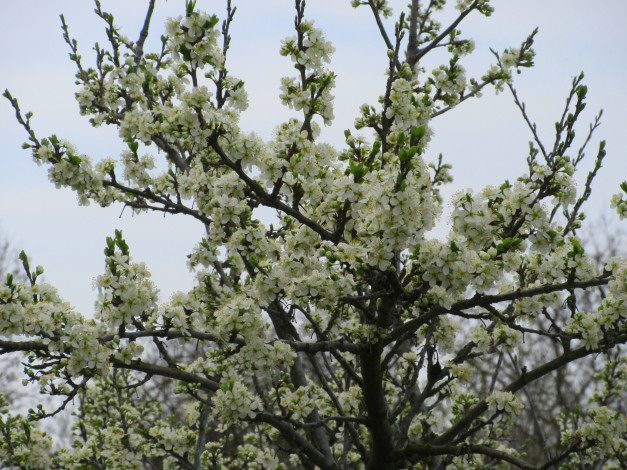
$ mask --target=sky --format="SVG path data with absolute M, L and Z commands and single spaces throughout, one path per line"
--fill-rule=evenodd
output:
M 493 61 L 489 47 L 499 50 L 520 44 L 537 25 L 535 67 L 517 76 L 515 85 L 542 137 L 551 144 L 554 121 L 558 120 L 573 76 L 584 70 L 589 100 L 579 127 L 581 138 L 598 109 L 604 108 L 602 126 L 589 146 L 589 160 L 578 180 L 584 180 L 600 139 L 607 140 L 608 157 L 594 188 L 587 212 L 592 222 L 609 210 L 609 198 L 627 176 L 627 88 L 624 81 L 627 74 L 627 3 L 623 0 L 494 0 L 496 10 L 491 19 L 472 14 L 462 26 L 463 36 L 475 39 L 477 52 L 463 61 L 469 76 L 480 77 Z M 61 295 L 82 313 L 91 315 L 96 294 L 92 287 L 94 277 L 103 272 L 105 238 L 121 228 L 135 260 L 147 262 L 164 301 L 173 292 L 190 288 L 194 277 L 186 270 L 186 256 L 202 236 L 202 226 L 181 216 L 135 215 L 119 206 L 103 209 L 97 206 L 79 207 L 72 191 L 54 189 L 43 167 L 37 167 L 21 145 L 26 138 L 7 100 L 0 101 L 0 234 L 28 253 L 32 264 L 44 265 L 46 280 L 58 288 Z M 68 49 L 61 36 L 59 14 L 63 12 L 87 65 L 93 63 L 93 42 L 105 43 L 103 23 L 93 13 L 93 3 L 82 0 L 23 0 L 19 2 L 0 1 L 0 90 L 9 89 L 19 100 L 23 111 L 34 111 L 33 126 L 40 138 L 54 133 L 69 140 L 94 160 L 116 155 L 123 147 L 114 128 L 92 129 L 74 101 L 74 68 L 68 57 Z M 435 134 L 425 157 L 434 160 L 440 152 L 453 167 L 454 181 L 444 196 L 469 187 L 476 189 L 514 179 L 524 172 L 530 136 L 509 94 L 487 90 L 482 99 L 469 101 L 432 122 Z M 275 126 L 294 114 L 280 105 L 278 91 L 281 77 L 294 74 L 290 61 L 278 54 L 281 39 L 293 34 L 293 2 L 289 0 L 233 0 L 238 9 L 232 29 L 232 48 L 228 57 L 230 73 L 245 81 L 250 101 L 249 110 L 242 116 L 241 127 L 270 140 Z M 351 9 L 349 0 L 308 0 L 306 16 L 316 21 L 337 49 L 330 67 L 337 75 L 334 125 L 323 129 L 322 139 L 341 149 L 344 129 L 351 128 L 361 103 L 375 103 L 385 84 L 386 49 L 368 9 Z M 126 35 L 136 41 L 148 1 L 102 0 L 103 9 L 111 12 Z M 184 0 L 160 0 L 151 24 L 152 39 L 159 39 L 166 17 L 183 14 Z M 197 0 L 197 7 L 223 17 L 224 0 Z M 390 2 L 396 13 L 408 2 L 394 0 Z M 435 60 L 424 64 L 428 71 L 439 64 Z

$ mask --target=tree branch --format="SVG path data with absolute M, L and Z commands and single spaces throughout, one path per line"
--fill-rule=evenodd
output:
M 536 467 L 515 456 L 488 446 L 476 444 L 448 445 L 411 444 L 404 450 L 395 454 L 393 458 L 397 461 L 410 460 L 410 461 L 417 460 L 425 456 L 439 456 L 448 455 L 453 456 L 478 454 L 488 456 L 496 460 L 507 462 L 521 469 L 528 470 L 534 470 Z
M 167 377 L 190 384 L 199 384 L 204 389 L 210 391 L 216 391 L 219 387 L 218 383 L 212 380 L 208 379 L 177 369 L 143 362 L 140 360 L 133 360 L 127 363 L 115 358 L 111 358 L 111 363 L 114 367 L 124 369 L 133 370 L 163 377 Z
M 389 337 L 383 341 L 385 345 L 390 344 L 395 341 L 405 333 L 409 331 L 414 331 L 418 328 L 439 315 L 445 313 L 454 313 L 467 309 L 479 306 L 485 306 L 501 302 L 508 301 L 561 291 L 565 291 L 569 289 L 583 289 L 607 284 L 610 280 L 610 275 L 608 274 L 600 277 L 585 281 L 566 282 L 558 284 L 547 284 L 533 288 L 520 290 L 502 294 L 488 295 L 481 295 L 477 294 L 471 298 L 456 302 L 449 309 L 438 305 L 433 307 L 427 312 L 414 319 L 409 321 L 392 331 Z
M 425 56 L 428 52 L 434 48 L 449 34 L 457 27 L 465 17 L 477 7 L 477 3 L 475 0 L 471 5 L 458 16 L 453 22 L 424 48 L 411 50 L 408 49 L 407 54 L 407 61 L 413 71 L 413 69 L 420 59 Z M 413 14 L 413 7 L 412 12 Z
M 135 54 L 134 58 L 135 66 L 136 71 L 143 55 L 143 47 L 146 40 L 148 36 L 149 27 L 155 4 L 155 0 L 149 0 L 149 4 L 142 29 L 141 29 L 139 37 L 136 46 Z

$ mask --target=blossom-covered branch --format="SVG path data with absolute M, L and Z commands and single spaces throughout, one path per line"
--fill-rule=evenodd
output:
M 137 213 L 152 211 L 189 217 L 201 226 L 204 236 L 189 250 L 188 266 L 197 276 L 193 285 L 162 303 L 147 265 L 136 261 L 120 230 L 105 238 L 104 271 L 93 281 L 99 295 L 93 312 L 78 313 L 41 277 L 43 269 L 21 253 L 25 278 L 9 276 L 0 286 L 0 354 L 23 353 L 24 380 L 62 401 L 56 409 L 35 408 L 25 417 L 12 413 L 8 403 L 0 399 L 0 465 L 31 469 L 162 468 L 280 468 L 369 469 L 550 468 L 565 461 L 592 468 L 601 462 L 616 466 L 627 460 L 626 411 L 617 391 L 627 388 L 627 361 L 620 346 L 627 342 L 627 261 L 612 255 L 600 260 L 586 252 L 583 210 L 606 154 L 603 140 L 581 191 L 575 176 L 601 119 L 599 114 L 577 148 L 576 135 L 588 95 L 582 76 L 576 77 L 556 125 L 554 144 L 546 146 L 513 83 L 514 72 L 533 66 L 535 30 L 517 46 L 495 53 L 495 63 L 479 78 L 468 78 L 464 64 L 475 45 L 460 29 L 473 12 L 489 17 L 493 9 L 488 0 L 457 0 L 457 13 L 447 25 L 439 22 L 446 0 L 413 1 L 398 15 L 392 32 L 383 21 L 394 14 L 387 0 L 352 1 L 353 6 L 369 6 L 387 50 L 387 79 L 378 101 L 363 105 L 340 150 L 320 140 L 321 125 L 333 125 L 335 74 L 328 68 L 335 49 L 307 14 L 305 0 L 294 0 L 294 33 L 281 42 L 280 54 L 292 62 L 295 75 L 282 78 L 278 99 L 297 116 L 277 123 L 273 137 L 267 141 L 240 128 L 240 117 L 249 105 L 244 80 L 233 76 L 227 67 L 237 7 L 227 0 L 224 13 L 199 12 L 195 0 L 187 0 L 180 17 L 169 19 L 156 51 L 145 51 L 155 2 L 150 0 L 137 43 L 126 38 L 112 15 L 96 1 L 96 15 L 103 19 L 108 45 L 95 47 L 95 65 L 87 68 L 62 16 L 62 31 L 76 69 L 77 102 L 94 127 L 113 125 L 125 147 L 117 158 L 83 155 L 70 141 L 57 136 L 37 137 L 32 112 L 22 113 L 16 97 L 4 92 L 28 138 L 24 146 L 56 186 L 73 189 L 80 204 L 121 205 Z M 452 182 L 452 168 L 432 146 L 433 122 L 470 98 L 478 98 L 491 85 L 498 93 L 508 87 L 534 142 L 519 152 L 527 162 L 527 173 L 477 191 L 461 190 L 452 197 L 448 236 L 433 236 L 445 204 L 440 188 Z M 57 446 L 32 423 L 75 404 L 72 446 Z M 425 68 L 434 51 L 448 57 L 429 73 Z M 623 216 L 627 204 L 619 193 L 611 201 Z M 578 376 L 586 382 L 579 393 L 568 389 Z

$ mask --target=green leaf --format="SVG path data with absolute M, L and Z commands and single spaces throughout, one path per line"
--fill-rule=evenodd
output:
M 380 140 L 376 140 L 373 144 L 372 150 L 371 151 L 369 155 L 369 159 L 375 158 L 373 157 L 378 154 L 381 148 L 382 144 Z
M 191 60 L 191 55 L 190 50 L 184 45 L 186 44 L 182 44 L 178 47 L 178 51 L 186 62 Z
M 402 131 L 401 130 L 398 134 L 397 139 L 397 145 L 400 147 L 404 146 L 407 141 L 407 137 L 405 133 Z
M 139 147 L 139 143 L 135 141 L 130 140 L 127 144 L 130 150 L 135 154 L 136 154 Z
M 186 0 L 186 12 L 187 16 L 192 16 L 196 7 L 196 0 Z
M 425 135 L 426 131 L 424 124 L 423 126 L 417 127 L 412 127 L 411 132 L 411 139 L 410 141 L 411 145 L 417 145 L 420 141 Z
M 114 253 L 115 243 L 113 238 L 111 237 L 106 237 L 106 243 L 107 245 L 104 251 L 105 256 L 112 256 Z
M 580 243 L 577 239 L 571 238 L 570 240 L 572 245 L 572 249 L 568 254 L 569 256 L 573 258 L 578 255 L 582 255 L 584 254 L 584 250 Z
M 124 255 L 128 255 L 129 253 L 129 247 L 125 240 L 124 240 L 122 235 L 122 231 L 116 229 L 115 232 L 115 243 Z
M 512 237 L 508 237 L 504 239 L 496 247 L 498 253 L 503 253 L 517 248 L 521 244 L 522 240 L 516 237 L 510 238 Z
M 76 166 L 80 166 L 82 159 L 79 157 L 68 152 L 67 156 L 67 160 L 72 164 Z
M 353 161 L 349 161 L 349 166 L 346 174 L 354 174 L 354 181 L 357 183 L 362 183 L 364 176 L 368 173 L 368 169 L 361 163 L 356 163 Z
M 28 272 L 29 268 L 28 258 L 24 250 L 22 250 L 19 255 L 19 259 L 21 260 L 24 267 Z
M 22 421 L 21 424 L 25 434 L 27 442 L 31 441 L 30 440 L 31 432 L 31 425 L 26 421 Z

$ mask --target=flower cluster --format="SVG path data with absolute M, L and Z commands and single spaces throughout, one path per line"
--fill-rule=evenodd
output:
M 611 208 L 615 209 L 619 216 L 621 220 L 627 217 L 627 200 L 624 200 L 622 193 L 617 193 L 612 196 L 611 201 Z
M 166 24 L 166 32 L 170 41 L 171 53 L 175 63 L 183 65 L 188 64 L 193 68 L 202 69 L 206 66 L 220 68 L 225 59 L 217 44 L 219 33 L 217 28 L 218 18 L 214 15 L 209 15 L 203 12 L 194 11 L 184 17 L 170 18 Z
M 261 400 L 251 393 L 249 387 L 241 379 L 234 377 L 227 377 L 223 382 L 220 388 L 215 394 L 212 400 L 214 415 L 220 419 L 220 421 L 226 424 L 234 424 L 243 419 L 249 418 L 253 418 L 258 410 L 262 408 Z
M 20 415 L 10 415 L 8 403 L 0 393 L 0 434 L 4 437 L 0 441 L 0 466 L 9 470 L 25 468 L 50 468 L 51 462 L 50 454 L 53 444 L 52 436 L 35 427 L 29 419 Z
M 96 307 L 97 317 L 111 328 L 115 328 L 121 325 L 131 325 L 134 318 L 149 318 L 157 307 L 158 292 L 149 278 L 150 274 L 144 263 L 131 263 L 130 258 L 127 253 L 117 252 L 106 259 L 107 272 L 95 278 L 95 286 L 99 292 Z
M 317 74 L 324 72 L 324 68 L 323 63 L 330 63 L 331 55 L 336 49 L 324 37 L 322 30 L 314 27 L 313 21 L 302 21 L 299 25 L 299 33 L 300 37 L 290 37 L 283 40 L 280 52 L 282 56 L 289 56 L 294 63 Z
M 395 126 L 403 130 L 424 125 L 429 121 L 432 110 L 431 101 L 427 95 L 425 99 L 419 99 L 413 91 L 415 84 L 404 78 L 398 78 L 393 82 L 390 97 L 390 104 L 387 109 L 386 113 L 386 117 L 394 120 Z
M 492 413 L 500 412 L 509 413 L 516 415 L 522 411 L 523 407 L 523 403 L 519 400 L 517 396 L 510 392 L 502 391 L 495 391 L 489 395 L 486 401 L 489 405 L 490 409 Z
M 303 71 L 307 76 L 304 82 L 301 77 L 297 78 L 284 77 L 281 81 L 281 91 L 280 98 L 284 104 L 296 110 L 302 110 L 305 116 L 320 115 L 325 124 L 330 124 L 334 117 L 331 91 L 334 86 L 335 75 L 327 70 L 323 64 L 330 62 L 331 55 L 335 50 L 331 43 L 326 40 L 321 30 L 314 27 L 312 21 L 301 21 L 298 25 L 298 36 L 286 38 L 282 43 L 280 51 L 281 55 L 290 57 L 296 68 Z

